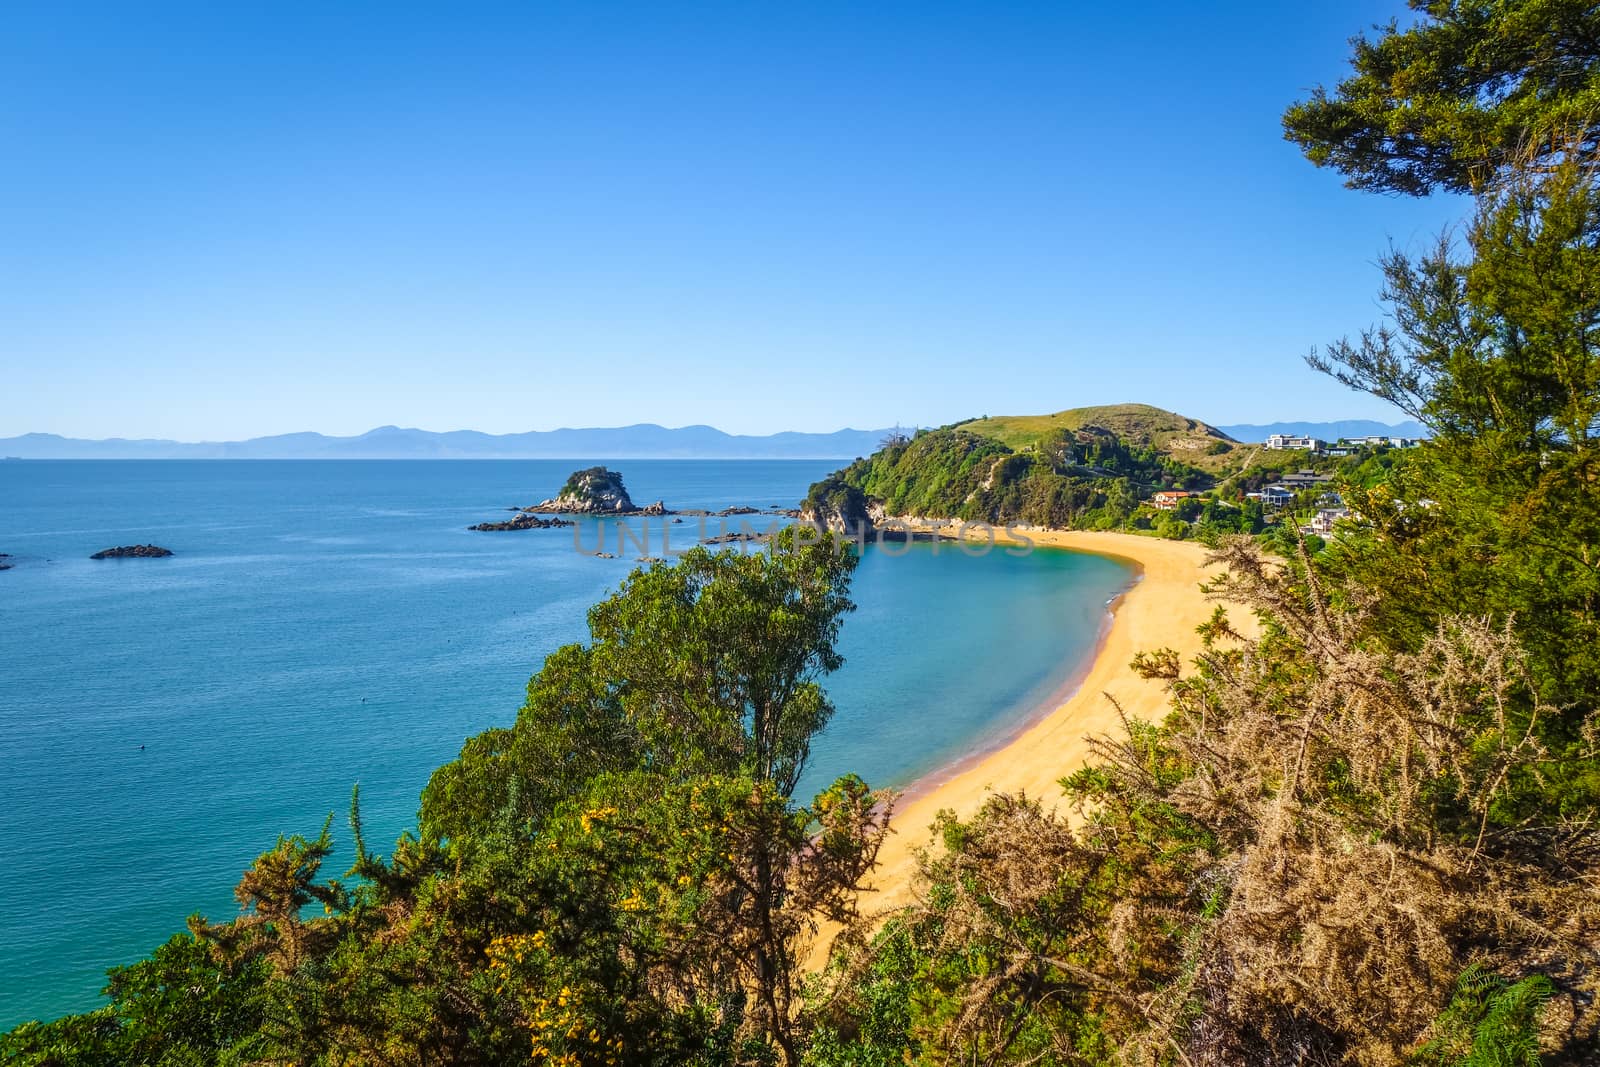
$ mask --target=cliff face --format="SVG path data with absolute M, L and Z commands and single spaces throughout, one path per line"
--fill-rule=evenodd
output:
M 871 536 L 884 516 L 883 502 L 870 498 L 858 487 L 847 482 L 838 472 L 812 487 L 800 511 L 800 521 L 820 524 L 830 531 L 849 536 L 862 535 Z

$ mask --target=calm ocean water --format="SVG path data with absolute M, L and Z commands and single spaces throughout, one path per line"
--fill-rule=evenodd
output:
M 570 530 L 470 534 L 465 527 L 553 494 L 577 462 L 0 462 L 0 547 L 16 566 L 0 575 L 0 820 L 0 1026 L 96 1006 L 106 966 L 136 959 L 182 927 L 186 914 L 231 915 L 237 875 L 282 832 L 314 834 L 331 811 L 343 845 L 351 784 L 360 782 L 370 844 L 381 848 L 414 822 L 418 794 L 433 767 L 453 757 L 466 735 L 514 720 L 528 677 L 554 647 L 584 637 L 584 614 L 637 564 L 580 556 Z M 898 555 L 870 548 L 859 571 L 842 643 L 848 665 L 827 683 L 840 712 L 815 747 L 808 788 L 850 770 L 880 785 L 902 785 L 1010 732 L 1087 659 L 1111 598 L 1131 580 L 1125 567 L 1098 557 L 1060 552 L 975 557 L 919 544 Z M 671 508 L 793 505 L 834 462 L 616 461 L 636 501 L 664 499 Z M 101 548 L 148 541 L 174 549 L 174 559 L 89 562 Z M 577 531 L 594 548 L 592 522 Z M 327 870 L 343 871 L 344 849 Z

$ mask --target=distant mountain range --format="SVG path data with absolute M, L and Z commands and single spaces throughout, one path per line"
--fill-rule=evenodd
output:
M 255 438 L 243 441 L 188 443 L 165 440 L 127 439 L 85 440 L 38 433 L 0 439 L 0 457 L 26 459 L 519 459 L 542 458 L 605 459 L 653 458 L 764 459 L 850 459 L 871 454 L 890 431 L 845 429 L 830 433 L 783 432 L 764 436 L 732 435 L 703 424 L 670 429 L 651 423 L 615 428 L 565 429 L 498 435 L 469 431 L 437 432 L 384 426 L 354 437 L 334 437 L 310 432 Z
M 649 423 L 615 428 L 562 429 L 498 435 L 469 431 L 436 432 L 387 426 L 356 436 L 338 437 L 309 432 L 255 438 L 242 441 L 190 443 L 155 439 L 80 439 L 37 433 L 0 439 L 0 457 L 26 459 L 616 459 L 645 458 L 766 459 L 851 459 L 873 454 L 890 430 L 845 429 L 830 433 L 782 432 L 765 436 L 735 435 L 704 425 L 669 428 Z M 1287 422 L 1215 426 L 1217 430 L 1241 442 L 1259 442 L 1276 433 L 1332 439 L 1372 435 L 1426 437 L 1426 430 L 1416 422 L 1388 424 L 1364 419 L 1326 422 Z M 1097 412 L 1121 409 L 1082 409 Z
M 1420 423 L 1409 421 L 1391 424 L 1368 420 L 1346 420 L 1326 422 L 1279 422 L 1268 424 L 1217 425 L 1216 429 L 1241 442 L 1261 442 L 1274 433 L 1295 436 L 1310 436 L 1325 440 L 1381 435 L 1412 438 L 1428 437 L 1429 433 Z

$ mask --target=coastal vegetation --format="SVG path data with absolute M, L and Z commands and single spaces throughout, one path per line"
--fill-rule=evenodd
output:
M 844 529 L 886 518 L 946 519 L 1062 529 L 1123 530 L 1182 539 L 1190 536 L 1210 542 L 1231 533 L 1261 534 L 1279 519 L 1247 495 L 1288 471 L 1306 468 L 1364 479 L 1370 472 L 1360 466 L 1376 449 L 1337 459 L 1236 442 L 1205 423 L 1144 404 L 1073 409 L 1045 416 L 983 417 L 890 440 L 878 451 L 851 464 L 811 487 L 802 510 Z M 1183 498 L 1169 509 L 1155 507 L 1155 494 L 1176 491 Z
M 805 947 L 821 922 L 850 923 L 859 886 L 887 829 L 890 799 L 848 775 L 802 804 L 791 798 L 815 735 L 834 710 L 820 682 L 842 662 L 834 648 L 856 559 L 837 545 L 785 543 L 769 554 L 689 552 L 677 565 L 636 570 L 620 591 L 590 611 L 590 642 L 555 651 L 532 680 L 516 724 L 469 739 L 458 760 L 439 769 L 423 795 L 420 832 L 404 836 L 387 858 L 368 851 L 356 798 L 349 818 L 356 859 L 343 880 L 323 878 L 333 833 L 281 839 L 247 871 L 236 889 L 242 915 L 216 924 L 202 917 L 143 962 L 113 971 L 105 1009 L 44 1024 L 27 1024 L 0 1039 L 0 1059 L 26 1063 L 799 1063 L 803 1050 L 799 998 Z
M 533 678 L 515 725 L 476 736 L 427 785 L 418 826 L 386 858 L 369 852 L 353 802 L 354 865 L 342 879 L 323 878 L 333 836 L 283 838 L 239 882 L 240 917 L 192 924 L 145 960 L 114 971 L 101 1010 L 19 1028 L 0 1038 L 0 1058 L 27 1064 L 309 1063 L 1315 1065 L 1442 1067 L 1591 1064 L 1600 1038 L 1600 162 L 1594 155 L 1600 14 L 1575 2 L 1427 3 L 1422 26 L 1356 43 L 1354 79 L 1288 112 L 1289 136 L 1359 186 L 1415 193 L 1437 186 L 1471 190 L 1476 212 L 1460 242 L 1382 263 L 1390 323 L 1319 351 L 1314 365 L 1403 409 L 1433 435 L 1417 448 L 1330 459 L 1355 520 L 1318 552 L 1279 522 L 1269 539 L 1224 535 L 1221 512 L 1271 458 L 1152 408 L 971 421 L 895 440 L 812 489 L 807 508 L 831 515 L 903 514 L 1121 529 L 1139 521 L 1155 491 L 1209 491 L 1162 518 L 1214 527 L 1218 606 L 1194 661 L 1151 647 L 1130 668 L 1170 692 L 1168 714 L 1099 739 L 1091 766 L 1063 766 L 1059 796 L 997 791 L 977 812 L 944 814 L 908 905 L 872 929 L 857 921 L 857 896 L 890 825 L 889 798 L 848 775 L 810 800 L 793 796 L 813 738 L 833 712 L 826 691 L 856 558 L 835 542 L 780 536 L 770 553 L 693 553 L 638 572 L 589 614 L 589 642 L 557 650 Z M 819 975 L 806 979 L 804 954 L 825 922 L 843 927 Z M 1219 605 L 1254 613 L 1259 634 Z

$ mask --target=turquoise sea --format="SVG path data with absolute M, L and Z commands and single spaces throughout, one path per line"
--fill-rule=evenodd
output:
M 638 564 L 590 557 L 598 531 L 591 520 L 574 529 L 472 534 L 465 527 L 552 495 L 579 461 L 378 462 L 10 462 L 0 462 L 0 551 L 11 555 L 0 589 L 0 1026 L 96 1006 L 106 966 L 136 959 L 182 927 L 188 913 L 228 917 L 237 875 L 282 832 L 314 834 L 331 811 L 342 834 L 352 784 L 360 783 L 370 843 L 384 845 L 413 823 L 419 789 L 470 733 L 514 719 L 528 677 L 554 647 L 584 637 L 584 612 Z M 808 788 L 851 770 L 879 785 L 901 785 L 1010 735 L 1083 667 L 1107 618 L 1107 603 L 1133 579 L 1126 567 L 1098 556 L 1041 550 L 1019 559 L 998 550 L 976 559 L 946 544 L 867 549 L 841 643 L 848 664 L 827 683 L 840 711 L 815 748 Z M 637 502 L 663 499 L 672 508 L 795 505 L 810 483 L 838 465 L 828 461 L 627 461 L 613 461 Z M 102 547 L 149 542 L 174 549 L 173 559 L 90 562 Z M 688 547 L 697 519 L 672 528 L 672 550 Z

